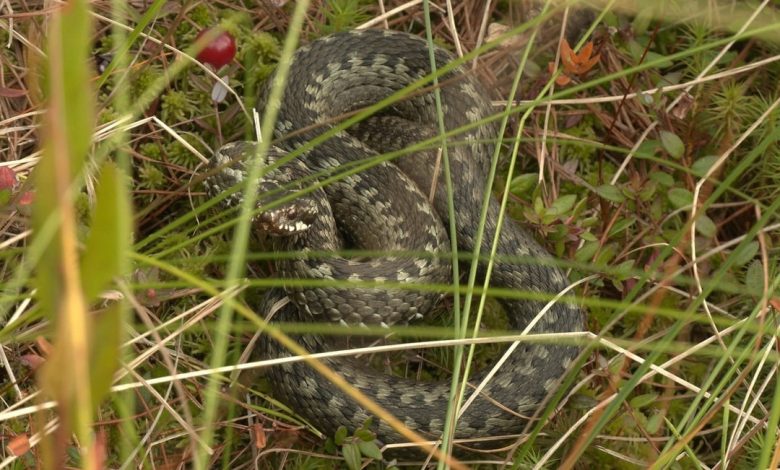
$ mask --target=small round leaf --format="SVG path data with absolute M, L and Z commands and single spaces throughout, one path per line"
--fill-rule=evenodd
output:
M 381 461 L 382 459 L 382 455 L 381 451 L 375 441 L 369 441 L 371 442 L 363 441 L 359 441 L 358 446 L 362 454 L 363 455 L 370 458 Z
M 693 194 L 686 189 L 680 188 L 672 188 L 668 193 L 668 198 L 675 208 L 680 208 L 692 205 L 693 198 Z
M 625 196 L 623 194 L 620 189 L 613 185 L 608 184 L 604 184 L 599 186 L 595 188 L 598 195 L 609 201 L 619 203 L 623 202 L 625 200 Z
M 717 232 L 717 228 L 713 221 L 709 217 L 705 215 L 701 215 L 696 221 L 696 231 L 701 235 L 708 238 L 713 238 Z
M 342 446 L 342 452 L 345 462 L 347 466 L 350 470 L 359 470 L 361 467 L 361 453 L 358 444 L 354 443 L 347 443 Z
M 343 444 L 347 436 L 347 428 L 344 426 L 340 426 L 337 430 L 335 434 L 334 439 L 335 443 L 339 446 Z
M 679 159 L 683 156 L 685 149 L 683 141 L 675 134 L 671 132 L 665 131 L 661 131 L 661 140 L 663 148 L 674 158 Z

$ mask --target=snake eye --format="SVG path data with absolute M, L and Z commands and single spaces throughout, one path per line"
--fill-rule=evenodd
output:
M 269 210 L 260 214 L 256 220 L 261 230 L 269 235 L 278 236 L 288 236 L 298 234 L 304 232 L 310 228 L 317 213 L 312 213 L 312 208 L 317 208 L 305 199 L 303 199 Z

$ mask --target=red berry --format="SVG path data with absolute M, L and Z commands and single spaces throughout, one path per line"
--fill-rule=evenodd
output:
M 31 191 L 26 191 L 18 198 L 17 203 L 20 206 L 24 206 L 32 204 L 34 200 L 35 193 Z
M 207 45 L 201 51 L 197 56 L 197 59 L 204 63 L 212 65 L 216 70 L 232 61 L 235 56 L 236 50 L 236 44 L 234 38 L 228 32 L 223 31 Z M 197 37 L 198 39 L 211 30 L 207 29 L 200 32 Z
M 17 181 L 15 172 L 10 168 L 3 165 L 0 169 L 0 190 L 9 189 L 13 189 Z

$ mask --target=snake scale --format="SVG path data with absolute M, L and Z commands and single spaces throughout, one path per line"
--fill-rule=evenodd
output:
M 451 283 L 452 272 L 446 256 L 405 256 L 392 253 L 446 253 L 451 250 L 446 228 L 450 222 L 444 175 L 437 164 L 437 151 L 418 151 L 391 161 L 383 161 L 295 199 L 278 204 L 257 216 L 253 227 L 271 234 L 276 249 L 299 254 L 276 262 L 279 275 L 286 279 L 302 278 L 373 281 L 376 287 L 288 287 L 270 290 L 259 309 L 263 315 L 286 296 L 291 300 L 277 311 L 273 321 L 328 320 L 351 324 L 393 324 L 421 317 L 438 301 L 440 294 L 402 288 L 398 283 Z M 428 45 L 422 38 L 399 32 L 368 30 L 330 35 L 300 48 L 294 56 L 275 129 L 275 143 L 264 162 L 272 165 L 287 153 L 332 129 L 340 117 L 377 103 L 431 73 Z M 437 133 L 439 123 L 432 91 L 410 94 L 349 129 L 338 131 L 291 162 L 270 171 L 260 184 L 259 205 L 279 200 L 308 185 L 302 182 L 371 160 L 384 153 L 398 150 Z M 441 76 L 440 96 L 446 131 L 467 127 L 447 149 L 453 181 L 454 222 L 458 248 L 466 253 L 473 251 L 497 130 L 490 124 L 470 126 L 493 113 L 482 84 L 459 68 Z M 479 438 L 520 432 L 540 402 L 553 390 L 579 350 L 572 345 L 521 343 L 457 422 L 456 438 Z M 422 382 L 386 375 L 355 359 L 327 359 L 325 363 L 415 431 L 434 438 L 442 433 L 448 402 L 450 382 Z M 331 436 L 341 424 L 353 430 L 363 425 L 370 414 L 301 361 L 274 367 L 268 372 L 277 397 Z M 506 219 L 501 228 L 497 256 L 523 258 L 524 262 L 495 261 L 491 279 L 492 286 L 554 295 L 569 286 L 564 274 L 549 262 L 533 263 L 527 259 L 549 260 L 549 254 L 513 221 Z M 252 155 L 253 143 L 230 143 L 218 150 L 215 162 L 224 168 L 206 181 L 211 193 L 216 195 L 245 178 L 245 156 Z M 536 323 L 531 333 L 581 331 L 583 313 L 571 303 L 557 302 Z M 501 304 L 512 327 L 521 331 L 542 309 L 545 302 L 503 299 Z M 368 259 L 349 259 L 309 255 L 315 251 L 337 251 L 345 245 L 387 251 L 389 255 Z M 501 207 L 490 197 L 481 250 L 483 256 L 490 252 Z M 309 352 L 326 351 L 329 344 L 316 334 L 294 336 Z M 388 425 L 373 419 L 378 441 L 387 444 L 403 440 Z M 269 339 L 260 352 L 267 357 L 285 357 L 291 354 Z M 434 48 L 437 68 L 453 60 L 446 50 Z M 470 384 L 479 384 L 485 373 L 472 374 Z M 238 193 L 224 200 L 234 206 L 241 199 Z M 427 195 L 434 184 L 432 201 Z

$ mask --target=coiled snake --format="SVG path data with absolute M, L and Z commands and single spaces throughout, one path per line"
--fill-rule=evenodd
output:
M 277 249 L 300 253 L 292 259 L 280 259 L 276 265 L 281 277 L 375 281 L 378 287 L 291 287 L 269 291 L 260 310 L 264 314 L 286 294 L 293 300 L 276 313 L 275 321 L 310 321 L 311 317 L 349 323 L 390 324 L 416 318 L 427 312 L 440 296 L 394 285 L 415 282 L 449 283 L 452 275 L 446 256 L 393 255 L 367 260 L 309 256 L 308 252 L 339 250 L 346 242 L 360 248 L 412 253 L 449 253 L 446 225 L 450 223 L 444 175 L 437 164 L 437 153 L 428 151 L 380 162 L 258 216 L 254 226 L 271 233 Z M 431 73 L 427 42 L 406 33 L 371 30 L 331 35 L 315 41 L 295 53 L 275 131 L 278 146 L 268 154 L 267 164 L 333 128 L 335 119 L 374 104 Z M 266 204 L 308 185 L 299 181 L 349 168 L 438 133 L 438 120 L 433 92 L 409 94 L 346 131 L 340 131 L 302 154 L 299 158 L 270 172 L 263 180 L 258 204 Z M 473 125 L 492 113 L 487 96 L 476 79 L 456 69 L 439 78 L 445 130 L 462 129 L 447 150 L 453 180 L 454 222 L 459 250 L 473 251 L 496 133 L 493 125 Z M 540 401 L 552 391 L 578 351 L 577 347 L 555 344 L 521 343 L 458 421 L 456 438 L 504 435 L 521 431 Z M 408 426 L 426 436 L 437 437 L 443 430 L 450 383 L 419 382 L 385 375 L 354 359 L 326 360 L 327 364 Z M 370 415 L 302 362 L 273 367 L 269 374 L 277 397 L 331 436 L 341 424 L 353 429 L 361 426 Z M 496 260 L 492 272 L 492 286 L 554 295 L 568 286 L 565 276 L 549 263 L 529 263 L 528 259 L 549 259 L 549 255 L 512 220 L 506 220 L 501 229 Z M 230 143 L 218 151 L 215 163 L 228 167 L 206 181 L 211 193 L 218 194 L 245 177 L 241 158 L 252 153 L 252 143 Z M 557 302 L 537 321 L 531 333 L 581 331 L 583 320 L 581 311 L 570 303 Z M 542 310 L 545 302 L 507 299 L 500 301 L 512 327 L 521 330 Z M 480 255 L 489 255 L 500 209 L 498 202 L 490 198 Z M 311 352 L 326 350 L 328 346 L 317 334 L 298 335 L 297 340 Z M 386 443 L 400 442 L 400 437 L 384 423 L 373 422 L 379 441 Z M 269 340 L 263 348 L 268 357 L 284 357 L 290 353 Z M 448 53 L 436 47 L 435 58 L 438 68 L 452 60 Z M 485 375 L 474 374 L 469 381 L 477 385 Z M 523 263 L 505 261 L 506 257 L 524 258 Z M 435 183 L 432 203 L 426 195 Z M 235 205 L 239 195 L 225 200 Z

